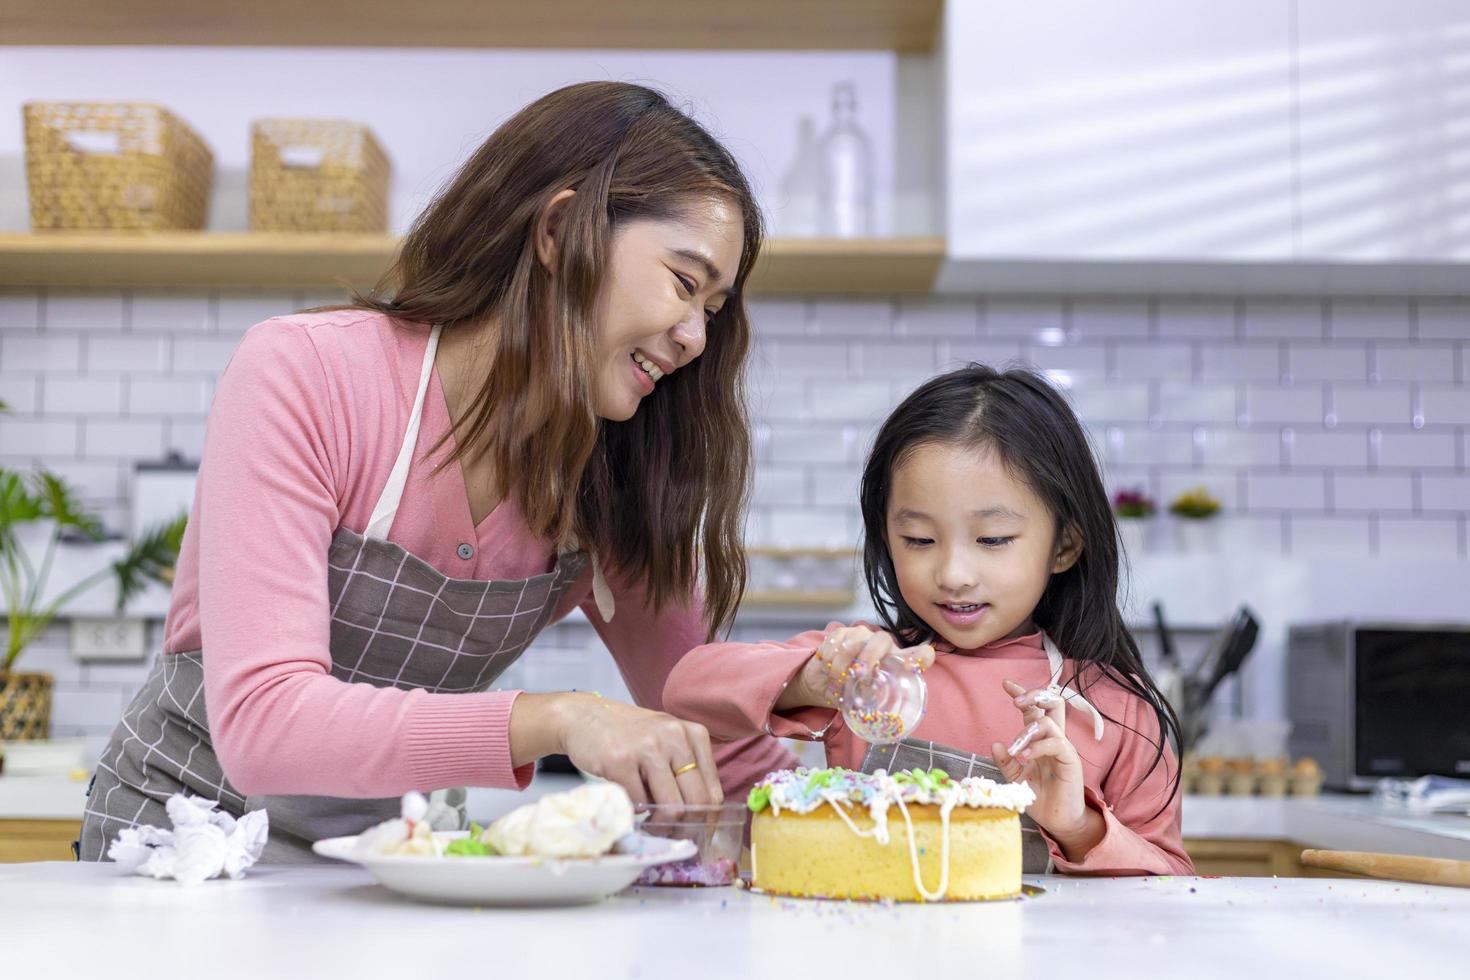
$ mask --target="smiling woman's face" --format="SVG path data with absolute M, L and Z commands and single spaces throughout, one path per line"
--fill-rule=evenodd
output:
M 706 349 L 708 323 L 729 298 L 743 249 L 743 225 L 741 212 L 721 200 L 709 200 L 691 207 L 685 215 L 667 220 L 635 220 L 621 227 L 612 240 L 607 271 L 598 304 L 594 404 L 598 416 L 615 422 L 632 418 L 643 398 L 655 391 L 660 379 L 690 363 Z

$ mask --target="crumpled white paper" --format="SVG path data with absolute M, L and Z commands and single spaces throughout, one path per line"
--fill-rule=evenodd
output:
M 185 884 L 194 884 L 222 875 L 238 880 L 259 859 L 268 838 L 268 816 L 265 810 L 251 811 L 238 820 L 229 814 L 218 810 L 216 801 L 174 793 L 166 803 L 166 810 L 173 826 L 172 831 L 147 825 L 123 830 L 109 847 L 107 856 L 129 872 L 162 880 L 171 878 Z

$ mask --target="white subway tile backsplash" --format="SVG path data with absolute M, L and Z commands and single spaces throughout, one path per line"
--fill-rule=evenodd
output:
M 1353 343 L 1329 345 L 1290 342 L 1287 351 L 1287 376 L 1297 382 L 1323 381 L 1362 382 L 1367 380 L 1367 346 Z
M 238 338 L 251 327 L 268 319 L 288 314 L 298 309 L 297 297 L 287 292 L 263 291 L 247 291 L 224 291 L 215 298 L 216 316 L 216 329 L 219 334 Z
M 1153 329 L 1149 303 L 1145 301 L 1099 298 L 1083 298 L 1072 301 L 1069 313 L 1069 327 L 1072 334 L 1082 341 L 1116 338 L 1147 338 Z
M 1411 311 L 1409 302 L 1351 301 L 1330 301 L 1328 322 L 1329 336 L 1334 339 L 1355 339 L 1374 340 L 1394 338 L 1406 338 L 1410 337 Z
M 98 419 L 85 421 L 84 425 L 82 449 L 86 456 L 95 458 L 116 457 L 127 457 L 151 459 L 161 458 L 164 450 L 163 428 L 165 424 L 160 420 L 127 420 L 107 421 Z
M 770 461 L 778 463 L 846 463 L 855 462 L 856 429 L 852 426 L 828 425 L 791 425 L 772 430 Z
M 123 378 L 116 376 L 47 374 L 42 393 L 42 411 L 47 414 L 69 414 L 118 415 L 122 409 Z
M 1201 376 L 1204 381 L 1255 381 L 1276 380 L 1282 375 L 1280 345 L 1269 343 L 1251 343 L 1231 344 L 1207 343 L 1201 347 Z
M 1463 511 L 1470 512 L 1470 474 L 1424 474 L 1420 479 L 1420 492 L 1421 506 L 1424 511 Z
M 39 293 L 33 290 L 15 290 L 5 289 L 0 291 L 0 330 L 37 330 L 41 323 L 41 305 Z
M 1102 381 L 1107 375 L 1107 350 L 1101 345 L 1051 346 L 1031 343 L 1026 350 L 1026 359 L 1039 370 L 1060 383 L 1096 381 Z
M 1260 384 L 1247 384 L 1244 389 L 1245 414 L 1248 424 L 1322 424 L 1325 417 L 1325 394 L 1322 386 L 1317 384 L 1301 384 L 1281 386 Z
M 1392 468 L 1448 469 L 1455 467 L 1455 436 L 1453 432 L 1409 431 L 1382 431 L 1376 435 L 1377 466 Z
M 1113 375 L 1122 380 L 1191 380 L 1194 376 L 1194 350 L 1192 344 L 1177 342 L 1157 342 L 1145 343 L 1120 341 L 1113 345 Z
M 1336 511 L 1382 510 L 1409 511 L 1413 509 L 1413 480 L 1408 474 L 1365 474 L 1333 473 L 1331 479 L 1331 506 Z
M 754 334 L 765 337 L 799 337 L 808 334 L 810 322 L 808 302 L 800 300 L 747 299 L 747 308 L 751 329 Z
M 1251 339 L 1322 339 L 1325 335 L 1325 306 L 1319 301 L 1246 299 L 1243 304 L 1242 317 L 1242 329 L 1245 337 Z
M 1157 310 L 1158 335 L 1162 337 L 1232 338 L 1236 337 L 1236 314 L 1235 303 L 1228 301 L 1201 301 L 1167 299 L 1158 301 Z
M 135 333 L 176 332 L 208 333 L 214 330 L 214 306 L 210 295 L 204 291 L 160 290 L 134 292 L 132 296 L 131 315 L 131 331 Z
M 81 357 L 81 340 L 75 336 L 52 336 L 46 335 L 32 336 L 8 334 L 0 336 L 0 368 L 7 372 L 16 371 L 73 372 L 79 369 Z
M 48 457 L 74 457 L 78 452 L 78 421 L 69 419 L 29 418 L 6 418 L 0 424 L 0 454 L 23 456 Z
M 15 373 L 6 373 L 0 376 L 0 400 L 12 413 L 29 414 L 39 410 L 40 385 L 38 376 Z
M 982 340 L 965 339 L 942 341 L 938 345 L 938 371 L 948 371 L 958 369 L 972 363 L 980 363 L 998 370 L 1003 370 L 1013 365 L 1026 362 L 1021 343 L 1013 340 Z
M 1178 382 L 1159 382 L 1158 387 L 1158 416 L 1164 423 L 1234 423 L 1237 419 L 1238 386 L 1231 384 L 1194 384 Z
M 811 480 L 811 503 L 819 507 L 849 508 L 857 515 L 859 507 L 859 488 L 861 480 L 862 466 L 823 465 L 812 469 Z
M 1411 422 L 1410 390 L 1405 385 L 1368 386 L 1344 384 L 1330 385 L 1328 422 L 1332 424 L 1407 425 Z
M 1062 301 L 1058 299 L 1036 298 L 992 298 L 983 303 L 982 320 L 984 334 L 993 337 L 1008 337 L 1032 339 L 1050 335 L 1054 332 L 1065 328 L 1066 322 Z
M 173 339 L 173 352 L 171 369 L 174 374 L 199 373 L 215 376 L 222 372 L 239 343 L 239 339 L 234 337 L 202 338 L 180 336 Z
M 1470 386 L 1453 387 L 1438 385 L 1425 385 L 1421 390 L 1424 420 L 1426 425 L 1470 425 Z
M 1459 535 L 1459 521 L 1453 518 L 1422 518 L 1406 519 L 1386 516 L 1379 519 L 1377 530 L 1377 554 L 1382 557 L 1425 559 L 1453 559 L 1462 556 Z
M 1106 457 L 1110 464 L 1130 466 L 1147 465 L 1191 465 L 1194 460 L 1194 445 L 1192 434 L 1187 431 L 1159 431 L 1135 428 L 1109 427 L 1106 431 Z
M 128 298 L 124 293 L 105 290 L 78 291 L 53 291 L 48 293 L 45 300 L 45 328 L 51 332 L 90 331 L 115 333 L 123 331 Z
M 1416 336 L 1422 339 L 1470 340 L 1470 302 L 1460 301 L 1428 301 L 1418 303 L 1416 311 Z
M 1089 381 L 1080 381 L 1066 389 L 1067 395 L 1080 419 L 1090 424 L 1107 423 L 1147 423 L 1150 418 L 1150 395 L 1149 384 L 1144 382 L 1110 383 Z
M 129 415 L 202 416 L 209 407 L 212 383 L 202 377 L 187 377 L 155 376 L 136 374 L 128 378 L 127 406 Z
M 1286 438 L 1286 454 L 1289 464 L 1294 467 L 1365 467 L 1368 462 L 1368 437 L 1366 432 L 1332 432 L 1297 429 L 1288 431 Z
M 1225 514 L 1215 519 L 1221 523 L 1220 542 L 1223 551 L 1234 554 L 1246 553 L 1269 557 L 1283 555 L 1285 534 L 1284 525 L 1290 518 L 1272 515 L 1263 516 L 1236 514 Z
M 1273 510 L 1290 511 L 1325 511 L 1327 487 L 1326 480 L 1322 473 L 1270 472 L 1250 472 L 1246 474 L 1245 505 L 1249 511 Z
M 950 338 L 973 338 L 979 334 L 981 317 L 979 301 L 971 299 L 905 297 L 897 306 L 897 317 L 893 331 L 899 336 Z
M 1373 356 L 1374 366 L 1371 380 L 1386 382 L 1454 382 L 1456 374 L 1456 348 L 1447 344 L 1429 344 L 1412 346 L 1392 344 L 1380 344 L 1375 347 Z
M 1370 521 L 1364 517 L 1326 517 L 1292 516 L 1289 523 L 1288 535 L 1291 556 L 1305 558 L 1346 556 L 1371 557 Z
M 754 363 L 751 367 L 748 385 L 749 401 L 753 417 L 765 420 L 799 420 L 811 418 L 807 390 L 812 382 L 797 378 L 777 379 L 768 365 L 763 365 L 758 369 Z
M 789 507 L 804 506 L 809 503 L 807 487 L 807 469 L 798 465 L 767 465 L 754 468 L 752 503 L 757 506 L 774 506 Z
M 893 334 L 893 303 L 887 300 L 851 300 L 823 299 L 812 303 L 810 315 L 810 331 L 815 335 L 845 337 L 855 336 L 884 338 Z
M 895 405 L 889 380 L 851 380 L 841 381 L 819 380 L 810 384 L 807 391 L 811 417 L 820 420 L 847 420 L 866 421 L 883 420 Z
M 99 334 L 85 338 L 85 366 L 87 371 L 93 373 L 144 372 L 164 372 L 169 367 L 170 338 L 154 335 L 111 335 Z
M 57 682 L 53 688 L 52 724 L 58 728 L 73 727 L 90 733 L 95 728 L 111 729 L 121 715 L 129 696 L 121 691 L 107 688 L 85 688 Z M 104 725 L 99 719 L 108 719 Z
M 64 480 L 81 494 L 85 500 L 114 502 L 124 498 L 127 488 L 123 472 L 131 469 L 115 461 L 75 460 L 55 460 L 47 463 L 47 468 Z
M 176 452 L 188 460 L 198 461 L 202 456 L 204 444 L 205 430 L 204 422 L 191 422 L 174 419 L 170 421 L 166 429 L 165 442 L 166 452 Z
M 772 508 L 767 512 L 769 541 L 777 546 L 796 547 L 841 547 L 856 543 L 857 537 L 850 509 Z
M 1195 433 L 1195 441 L 1199 449 L 1200 459 L 1205 465 L 1247 467 L 1263 466 L 1274 467 L 1282 464 L 1282 447 L 1280 433 L 1274 430 L 1266 431 L 1211 427 L 1199 427 Z
M 898 341 L 880 341 L 858 340 L 852 342 L 852 367 L 855 374 L 868 377 L 887 377 L 894 373 L 911 373 L 934 372 L 938 362 L 936 342 L 925 338 L 914 338 Z

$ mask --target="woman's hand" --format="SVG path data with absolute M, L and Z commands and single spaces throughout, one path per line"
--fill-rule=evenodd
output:
M 1014 680 L 1005 680 L 1004 687 L 1022 716 L 1023 728 L 1009 747 L 994 742 L 992 749 L 994 762 L 1010 782 L 1027 781 L 1037 796 L 1027 812 L 1065 851 L 1069 859 L 1080 860 L 1101 838 L 1105 829 L 1101 815 L 1087 805 L 1084 796 L 1084 773 L 1079 755 L 1065 733 L 1065 699 L 1046 688 L 1028 690 Z
M 707 730 L 702 725 L 585 692 L 556 694 L 521 694 L 516 700 L 511 719 L 512 759 L 520 765 L 527 754 L 532 759 L 555 753 L 565 754 L 582 771 L 617 783 L 627 791 L 634 804 L 648 802 L 667 805 L 722 803 L 723 794 Z
M 838 706 L 844 681 L 851 675 L 862 676 L 873 671 L 884 657 L 894 656 L 921 670 L 926 670 L 934 661 L 935 653 L 932 646 L 925 644 L 907 648 L 901 647 L 891 634 L 861 626 L 835 628 L 828 633 L 811 658 L 806 661 L 795 679 L 787 687 L 775 704 L 775 711 L 787 711 L 806 706 Z

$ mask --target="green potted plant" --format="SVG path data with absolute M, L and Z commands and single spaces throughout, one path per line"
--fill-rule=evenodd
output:
M 1122 488 L 1115 493 L 1112 504 L 1124 555 L 1130 558 L 1142 554 L 1149 550 L 1153 517 L 1157 508 L 1154 500 L 1142 488 Z
M 1170 504 L 1169 511 L 1173 515 L 1177 541 L 1181 550 L 1187 552 L 1215 552 L 1218 548 L 1218 525 L 1214 519 L 1221 510 L 1221 503 L 1209 493 L 1207 488 L 1201 486 L 1183 492 Z
M 0 467 L 0 586 L 7 626 L 4 655 L 0 660 L 0 741 L 42 739 L 49 736 L 52 678 L 48 673 L 21 673 L 14 669 L 24 650 L 71 600 L 111 577 L 117 582 L 117 608 L 120 613 L 128 600 L 150 580 L 169 582 L 179 551 L 186 515 L 154 528 L 132 543 L 123 558 L 91 574 L 54 597 L 46 594 L 56 552 L 64 540 L 74 536 L 95 540 L 102 538 L 99 521 L 80 505 L 73 490 L 54 474 L 41 469 L 26 475 Z

